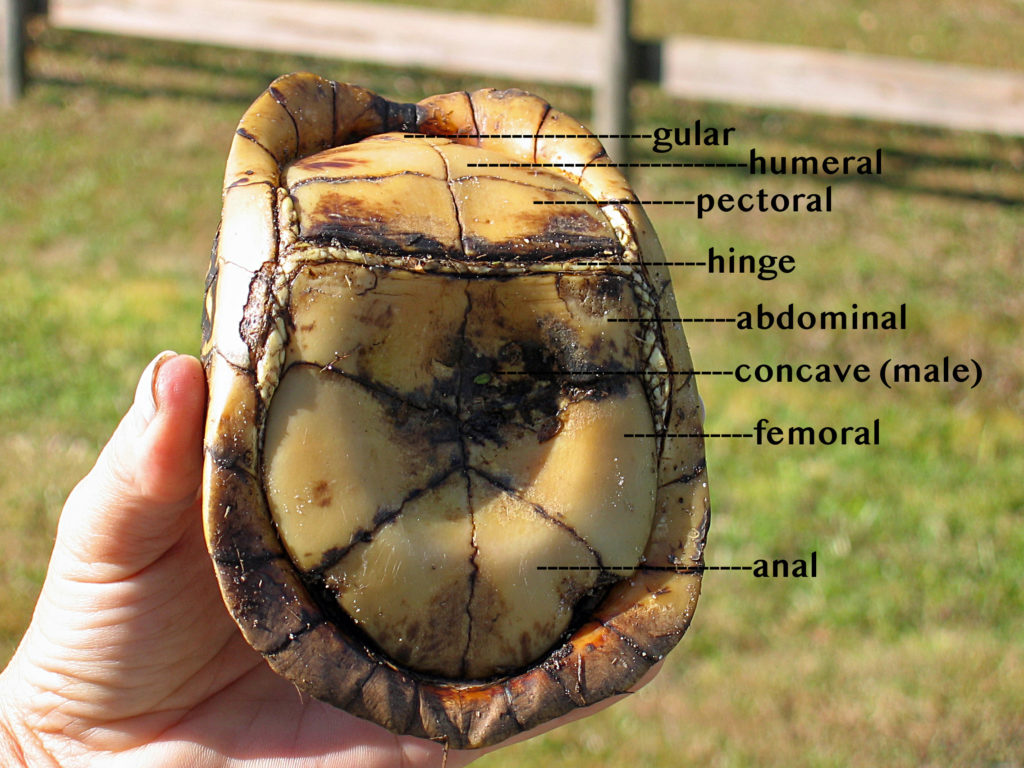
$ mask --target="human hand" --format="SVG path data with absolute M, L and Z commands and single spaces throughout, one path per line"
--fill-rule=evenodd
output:
M 62 512 L 49 569 L 30 625 L 12 660 L 0 676 L 0 764 L 101 768 L 167 766 L 198 768 L 313 768 L 441 765 L 443 746 L 419 739 L 395 736 L 382 728 L 303 695 L 277 674 L 247 645 L 224 607 L 203 538 L 200 509 L 205 382 L 201 367 L 195 358 L 165 353 L 152 362 L 140 380 L 134 402 L 91 471 L 73 491 Z M 453 768 L 467 764 L 484 752 L 451 752 L 446 761 Z M 612 700 L 557 720 L 543 730 L 602 708 Z

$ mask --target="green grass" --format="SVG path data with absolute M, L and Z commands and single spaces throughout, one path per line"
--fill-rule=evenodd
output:
M 884 147 L 887 172 L 879 179 L 834 179 L 836 211 L 822 216 L 712 214 L 700 222 L 681 209 L 653 208 L 652 216 L 669 256 L 690 259 L 715 247 L 797 256 L 797 272 L 770 282 L 676 268 L 676 291 L 685 312 L 721 317 L 762 304 L 816 309 L 909 305 L 909 329 L 903 333 L 751 332 L 695 324 L 687 330 L 697 367 L 722 370 L 743 362 L 853 362 L 877 367 L 887 358 L 925 362 L 977 358 L 985 371 L 980 387 L 917 384 L 889 390 L 878 384 L 739 384 L 728 376 L 701 379 L 710 431 L 746 431 L 762 416 L 777 424 L 843 425 L 883 420 L 881 447 L 759 447 L 744 440 L 708 441 L 714 517 L 707 552 L 709 564 L 747 564 L 756 558 L 819 555 L 819 576 L 812 580 L 757 580 L 743 573 L 708 573 L 692 629 L 652 686 L 601 715 L 480 760 L 480 766 L 916 766 L 1019 766 L 1024 764 L 1024 603 L 1019 569 L 1024 561 L 1024 356 L 1018 339 L 1024 304 L 1019 286 L 1024 248 L 1024 150 L 1019 140 L 716 105 L 672 102 L 646 86 L 635 93 L 641 127 L 684 124 L 698 116 L 707 124 L 736 126 L 736 149 L 691 152 L 686 159 L 740 160 L 752 145 L 764 154 L 857 154 Z M 0 659 L 10 653 L 26 625 L 41 581 L 60 505 L 128 404 L 140 369 L 161 348 L 197 352 L 202 283 L 219 209 L 219 183 L 229 139 L 240 113 L 272 77 L 289 70 L 310 69 L 403 99 L 490 82 L 329 62 L 43 31 L 29 63 L 33 80 L 25 101 L 0 124 L 0 173 L 9 190 L 0 200 L 3 234 L 0 364 L 0 496 L 5 500 L 0 525 Z M 643 197 L 685 197 L 698 191 L 814 190 L 822 179 L 751 178 L 739 172 L 690 169 L 638 171 L 635 180 Z M 1020 4 L 981 3 L 977 19 L 960 20 L 957 60 L 989 64 L 1011 35 L 982 44 L 978 34 L 1019 18 Z M 831 46 L 867 12 L 883 17 L 882 4 L 861 3 L 808 16 L 793 33 L 779 20 L 764 34 L 793 43 L 826 24 Z M 587 116 L 590 99 L 581 91 L 528 85 L 571 113 Z M 907 32 L 915 3 L 887 4 L 883 35 Z M 689 7 L 670 15 L 679 29 L 721 35 Z M 931 41 L 958 7 L 919 20 Z M 755 38 L 749 22 L 721 9 L 712 16 Z M 654 11 L 638 3 L 640 25 Z M 652 156 L 638 143 L 638 160 Z

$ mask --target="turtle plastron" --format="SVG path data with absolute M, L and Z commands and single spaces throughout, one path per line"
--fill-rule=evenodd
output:
M 242 117 L 226 166 L 223 213 L 207 282 L 203 353 L 210 387 L 204 487 L 204 526 L 226 604 L 249 643 L 302 691 L 390 729 L 462 748 L 484 747 L 626 690 L 675 645 L 689 624 L 696 603 L 709 510 L 702 439 L 664 436 L 701 433 L 701 411 L 693 379 L 673 374 L 691 367 L 659 243 L 632 192 L 586 128 L 536 97 L 514 90 L 445 94 L 413 105 L 394 103 L 360 88 L 300 73 L 277 79 Z

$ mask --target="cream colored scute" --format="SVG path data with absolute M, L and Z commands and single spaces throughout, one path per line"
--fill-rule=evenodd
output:
M 469 629 L 468 610 L 473 570 L 473 529 L 464 474 L 459 471 L 437 486 L 406 502 L 399 516 L 379 529 L 372 541 L 355 546 L 351 553 L 327 573 L 326 585 L 338 594 L 339 603 L 391 658 L 426 672 L 449 677 L 461 676 Z
M 289 187 L 308 180 L 330 178 L 334 179 L 373 178 L 399 174 L 412 174 L 429 177 L 443 181 L 447 179 L 444 159 L 423 139 L 404 139 L 398 134 L 386 134 L 365 139 L 357 143 L 335 147 L 295 161 L 285 170 L 285 184 Z
M 449 277 L 416 274 L 395 270 L 376 270 L 351 264 L 335 264 L 303 268 L 293 283 L 291 310 L 293 330 L 287 356 L 288 361 L 302 360 L 357 376 L 410 398 L 423 400 L 436 381 L 453 375 L 458 347 L 451 342 L 459 332 L 466 310 L 465 281 Z M 454 410 L 454 393 L 440 400 Z
M 392 235 L 421 234 L 438 241 L 447 249 L 461 250 L 456 212 L 448 186 L 445 162 L 439 153 L 423 140 L 402 139 L 399 135 L 386 135 L 363 140 L 355 144 L 336 147 L 296 161 L 285 170 L 285 183 L 292 195 L 299 217 L 300 234 L 308 236 L 341 224 L 375 228 Z
M 612 242 L 612 231 L 596 204 L 584 203 L 587 199 L 579 189 L 559 189 L 516 182 L 494 177 L 482 176 L 459 179 L 452 182 L 452 189 L 461 214 L 464 238 L 478 238 L 499 247 L 510 244 L 528 247 L 531 239 L 548 235 L 553 224 L 558 224 L 565 230 L 571 220 L 571 233 L 595 238 L 602 237 Z
M 512 244 L 528 248 L 531 237 L 549 236 L 554 229 L 571 230 L 572 234 L 614 241 L 614 232 L 596 204 L 582 204 L 589 199 L 577 185 L 562 175 L 542 168 L 510 167 L 509 155 L 458 144 L 447 144 L 437 148 L 445 156 L 453 194 L 459 209 L 465 242 L 475 238 L 500 246 Z M 568 205 L 549 205 L 550 201 L 572 202 Z M 488 163 L 504 167 L 480 167 Z
M 477 575 L 470 611 L 472 617 L 471 636 L 467 656 L 468 677 L 482 677 L 523 666 L 536 658 L 553 645 L 568 626 L 575 603 L 595 582 L 598 575 L 597 562 L 584 543 L 570 531 L 545 517 L 541 510 L 472 473 L 471 500 L 474 512 Z M 566 566 L 580 570 L 547 570 L 537 566 Z
M 657 486 L 654 438 L 625 438 L 624 434 L 649 434 L 653 428 L 650 413 L 641 385 L 632 378 L 627 383 L 627 396 L 594 401 L 585 400 L 565 405 L 559 416 L 562 428 L 554 437 L 544 442 L 527 439 L 512 440 L 501 446 L 489 442 L 469 446 L 470 464 L 507 479 L 524 500 L 539 507 L 591 545 L 606 566 L 625 568 L 636 566 L 650 535 Z M 550 565 L 563 564 L 553 560 Z
M 251 365 L 249 349 L 245 339 L 240 335 L 245 304 L 238 297 L 248 297 L 253 274 L 232 262 L 223 262 L 220 266 L 216 287 L 215 305 L 217 310 L 213 320 L 213 343 L 218 353 L 235 366 L 244 370 Z
M 402 173 L 371 180 L 355 179 L 343 182 L 312 182 L 292 189 L 291 193 L 298 216 L 300 236 L 310 237 L 342 227 L 378 233 L 391 239 L 425 236 L 452 251 L 462 249 L 454 205 L 446 183 L 442 180 L 412 174 Z
M 456 182 L 472 178 L 500 179 L 526 186 L 579 195 L 580 187 L 560 174 L 554 173 L 546 169 L 526 166 L 517 167 L 515 161 L 506 154 L 454 143 L 446 143 L 437 145 L 438 152 L 442 154 L 447 164 L 449 177 Z
M 480 280 L 468 283 L 467 288 L 473 310 L 467 319 L 465 331 L 467 341 L 486 354 L 496 356 L 504 345 L 510 341 L 519 344 L 526 342 L 544 345 L 544 331 L 554 322 L 567 323 L 570 319 L 564 303 L 558 298 L 555 275 L 527 275 L 510 281 Z
M 637 339 L 639 332 L 636 324 L 609 322 L 609 318 L 636 318 L 634 296 L 628 285 L 621 286 L 621 298 L 613 301 L 602 300 L 596 293 L 592 277 L 547 274 L 521 276 L 515 280 L 499 281 L 477 281 L 468 285 L 472 307 L 488 307 L 487 312 L 473 312 L 467 320 L 466 334 L 473 344 L 495 355 L 510 337 L 518 342 L 529 341 L 549 347 L 559 362 L 568 364 L 571 370 L 599 370 L 614 366 L 622 370 L 638 370 Z M 559 349 L 555 349 L 553 335 L 562 332 Z
M 234 264 L 251 273 L 259 270 L 263 264 L 275 258 L 275 227 L 273 210 L 275 197 L 272 188 L 267 185 L 248 185 L 231 188 L 225 192 L 223 201 L 224 219 L 220 230 L 218 256 L 222 263 Z M 235 298 L 236 303 L 244 304 L 243 295 Z
M 342 377 L 310 365 L 289 368 L 272 400 L 266 426 L 264 446 L 264 482 L 270 510 L 283 541 L 295 563 L 304 570 L 316 567 L 331 550 L 348 546 L 361 531 L 373 530 L 375 517 L 382 510 L 396 510 L 413 490 L 426 487 L 434 476 L 455 461 L 459 451 L 456 443 L 432 442 L 429 424 L 415 424 L 399 436 L 390 425 L 394 421 L 382 402 L 368 390 Z

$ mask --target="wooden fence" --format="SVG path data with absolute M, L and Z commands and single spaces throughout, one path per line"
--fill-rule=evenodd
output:
M 1024 136 L 1024 73 L 994 70 L 799 47 L 687 37 L 641 42 L 630 37 L 631 0 L 598 0 L 595 22 L 590 25 L 408 7 L 314 0 L 49 0 L 48 22 L 62 28 L 315 55 L 327 57 L 533 81 L 568 83 L 595 89 L 595 126 L 601 133 L 628 133 L 630 84 L 636 80 L 654 81 L 673 96 Z M 1 0 L 4 26 L 4 97 L 11 103 L 20 91 L 23 68 L 22 16 L 25 3 L 39 0 Z

